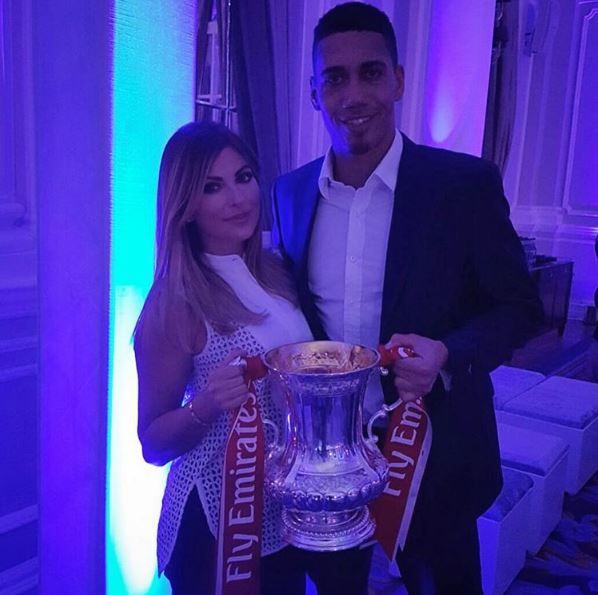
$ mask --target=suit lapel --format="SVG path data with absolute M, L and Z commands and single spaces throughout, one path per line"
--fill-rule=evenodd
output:
M 290 247 L 291 257 L 295 264 L 295 274 L 300 302 L 315 339 L 326 339 L 327 337 L 320 320 L 314 300 L 309 289 L 308 280 L 308 268 L 309 248 L 318 204 L 320 197 L 318 182 L 323 158 L 316 161 L 308 174 L 294 187 L 295 197 L 291 202 L 294 210 L 292 220 L 293 229 L 291 235 L 294 241 Z
M 385 267 L 380 333 L 380 341 L 387 341 L 393 332 L 397 332 L 396 325 L 398 304 L 409 272 L 414 260 L 418 226 L 421 215 L 421 206 L 417 191 L 419 173 L 415 154 L 417 150 L 415 144 L 403 135 L 404 145 L 398 172 L 393 211 L 391 221 Z
M 297 277 L 302 289 L 307 290 L 307 268 L 310 242 L 319 198 L 318 180 L 321 167 L 321 163 L 312 169 L 311 175 L 305 177 L 296 187 L 296 196 L 292 203 L 295 210 L 293 214 L 293 238 L 295 239 L 292 256 L 296 264 Z

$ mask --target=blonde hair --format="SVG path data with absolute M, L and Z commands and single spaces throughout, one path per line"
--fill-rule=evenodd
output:
M 156 302 L 158 321 L 163 331 L 177 346 L 192 352 L 196 330 L 199 324 L 211 323 L 219 332 L 230 333 L 240 325 L 260 323 L 264 317 L 263 313 L 251 311 L 242 303 L 228 284 L 216 273 L 202 256 L 202 239 L 197 225 L 193 222 L 194 199 L 202 193 L 207 176 L 214 161 L 224 148 L 230 147 L 245 159 L 256 177 L 259 175 L 256 158 L 250 148 L 235 134 L 222 125 L 210 122 L 196 122 L 185 125 L 175 132 L 164 149 L 160 167 L 157 198 L 156 248 L 156 266 L 153 284 L 137 324 L 137 330 L 146 316 L 149 302 Z M 244 257 L 246 265 L 259 284 L 269 292 L 296 303 L 296 298 L 290 278 L 279 258 L 270 252 L 264 252 L 262 245 L 263 214 L 260 208 L 260 221 L 245 246 Z

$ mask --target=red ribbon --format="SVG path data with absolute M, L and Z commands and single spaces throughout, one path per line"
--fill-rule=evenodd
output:
M 376 522 L 376 529 L 374 537 L 380 544 L 389 559 L 394 561 L 398 548 L 404 548 L 432 441 L 432 426 L 422 398 L 408 403 L 401 401 L 392 412 L 382 452 L 389 464 L 389 482 L 384 491 L 370 506 L 370 511 Z M 387 348 L 382 345 L 378 349 L 381 356 L 380 364 L 386 368 L 398 359 L 417 356 L 413 350 L 407 347 L 397 347 Z
M 252 381 L 265 376 L 267 370 L 260 357 L 246 358 L 245 378 L 252 396 L 236 410 L 226 445 L 219 526 L 216 595 L 260 595 L 261 530 L 263 509 L 264 441 L 263 425 Z M 409 403 L 400 402 L 392 413 L 386 435 L 383 453 L 390 466 L 389 482 L 383 493 L 369 506 L 376 523 L 374 538 L 378 540 L 389 559 L 394 559 L 398 548 L 404 547 L 432 439 L 432 427 L 422 399 Z M 418 356 L 408 347 L 385 348 L 382 344 L 379 348 L 381 366 L 389 368 L 397 359 Z
M 229 432 L 225 449 L 225 455 L 219 524 L 216 587 L 216 595 L 260 595 L 260 569 L 262 530 L 264 470 L 264 430 L 253 381 L 265 375 L 266 370 L 259 358 L 248 358 L 244 376 L 251 394 L 247 401 L 234 412 L 234 421 Z

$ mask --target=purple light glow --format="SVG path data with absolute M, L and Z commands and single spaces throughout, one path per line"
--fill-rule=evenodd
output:
M 427 64 L 423 134 L 423 143 L 480 155 L 481 151 L 485 116 L 493 29 L 494 3 L 487 0 L 473 3 L 468 0 L 454 0 L 450 2 L 434 0 L 432 10 Z

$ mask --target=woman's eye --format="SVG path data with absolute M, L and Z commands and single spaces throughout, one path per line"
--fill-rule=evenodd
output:
M 249 183 L 254 177 L 254 173 L 250 170 L 246 170 L 242 172 L 241 172 L 237 178 L 237 182 L 240 183 Z
M 206 194 L 210 194 L 218 192 L 220 188 L 220 184 L 213 182 L 209 182 L 205 184 L 203 191 Z

